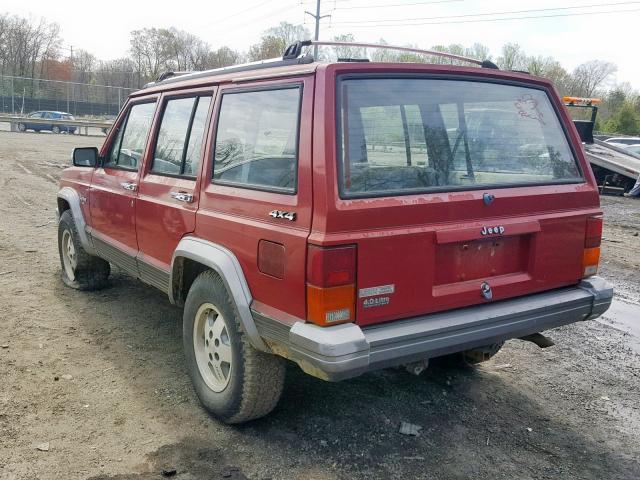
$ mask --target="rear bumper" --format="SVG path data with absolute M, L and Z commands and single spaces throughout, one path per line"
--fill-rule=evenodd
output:
M 323 328 L 312 324 L 297 322 L 288 330 L 288 334 L 277 333 L 273 326 L 266 326 L 264 317 L 255 320 L 259 330 L 267 341 L 272 340 L 286 349 L 286 356 L 299 363 L 303 370 L 315 376 L 332 381 L 353 377 L 369 371 L 428 358 L 440 356 L 523 336 L 579 321 L 597 318 L 609 308 L 613 294 L 613 287 L 601 277 L 592 277 L 575 286 L 478 306 L 432 314 L 376 326 L 362 328 L 354 324 L 346 324 Z

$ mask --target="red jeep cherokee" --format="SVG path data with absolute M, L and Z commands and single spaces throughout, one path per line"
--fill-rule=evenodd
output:
M 611 305 L 612 286 L 597 276 L 602 220 L 597 187 L 573 125 L 551 83 L 528 74 L 500 71 L 490 61 L 468 68 L 448 65 L 343 61 L 320 63 L 301 51 L 313 42 L 300 42 L 287 49 L 283 59 L 165 78 L 131 94 L 101 150 L 79 147 L 73 154 L 73 167 L 65 170 L 58 195 L 60 257 L 64 283 L 77 289 L 97 289 L 106 285 L 111 263 L 168 294 L 170 302 L 184 306 L 183 336 L 187 366 L 199 398 L 207 409 L 226 422 L 237 423 L 263 416 L 274 408 L 282 392 L 285 368 L 283 357 L 298 363 L 305 372 L 326 380 L 340 380 L 385 367 L 424 362 L 430 358 L 458 353 L 475 362 L 494 355 L 506 339 L 525 337 L 550 328 L 597 317 Z

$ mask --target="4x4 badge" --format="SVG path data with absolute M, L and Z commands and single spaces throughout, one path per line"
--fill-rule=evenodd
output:
M 294 212 L 289 212 L 277 210 L 272 210 L 268 215 L 274 218 L 281 218 L 286 219 L 290 221 L 295 221 L 296 217 L 296 213 Z
M 492 298 L 492 290 L 490 286 L 487 282 L 482 282 L 480 286 L 482 296 L 487 300 L 491 300 Z

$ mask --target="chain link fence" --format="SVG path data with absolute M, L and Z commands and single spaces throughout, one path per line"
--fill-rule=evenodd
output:
M 0 113 L 20 115 L 39 110 L 62 111 L 70 113 L 76 117 L 106 118 L 117 115 L 121 107 L 133 89 L 111 86 L 38 79 L 32 78 L 0 75 Z

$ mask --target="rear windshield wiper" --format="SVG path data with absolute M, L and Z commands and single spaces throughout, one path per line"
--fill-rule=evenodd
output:
M 465 156 L 467 172 L 467 176 L 471 181 L 475 183 L 475 176 L 471 159 L 467 133 L 466 119 L 465 118 L 463 103 L 457 103 L 459 124 L 458 133 L 452 152 L 452 158 L 455 159 L 460 142 L 463 141 L 465 149 Z

